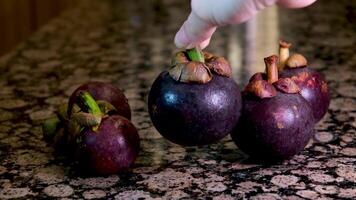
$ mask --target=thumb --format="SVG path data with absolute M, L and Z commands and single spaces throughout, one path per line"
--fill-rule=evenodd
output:
M 181 27 L 175 36 L 175 45 L 179 48 L 192 48 L 196 46 L 202 48 L 202 49 L 206 47 L 209 43 L 212 35 L 215 31 L 217 27 L 208 22 L 202 19 L 196 14 L 193 11 L 189 16 L 188 18 Z

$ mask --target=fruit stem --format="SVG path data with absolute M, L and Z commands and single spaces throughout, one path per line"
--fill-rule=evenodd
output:
M 196 47 L 195 48 L 189 49 L 186 50 L 188 57 L 191 61 L 195 61 L 202 62 L 204 63 L 205 61 L 203 53 L 200 48 Z
M 292 44 L 285 41 L 281 40 L 279 42 L 279 63 L 278 68 L 279 72 L 283 71 L 285 67 L 287 59 L 289 58 L 289 49 L 291 45 Z
M 271 56 L 264 58 L 264 60 L 266 67 L 267 79 L 268 83 L 272 84 L 277 81 L 278 81 L 278 66 L 277 68 L 278 62 L 278 56 L 274 55 L 271 55 Z
M 94 115 L 101 115 L 102 113 L 97 103 L 94 98 L 93 98 L 89 92 L 80 92 L 79 97 L 79 105 L 82 110 L 86 112 L 88 112 Z
M 101 121 L 101 117 L 104 115 L 100 109 L 99 105 L 97 103 L 94 98 L 93 98 L 89 92 L 80 92 L 79 96 L 79 100 L 78 104 L 81 109 L 85 112 L 88 112 L 92 114 L 96 117 L 100 118 L 99 121 Z M 98 129 L 98 125 L 94 126 L 92 126 L 92 130 L 95 131 Z

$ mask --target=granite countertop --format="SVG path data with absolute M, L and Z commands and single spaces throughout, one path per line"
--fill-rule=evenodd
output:
M 263 68 L 262 57 L 277 52 L 277 39 L 281 37 L 294 43 L 293 50 L 305 54 L 311 66 L 325 74 L 332 94 L 332 99 L 327 115 L 316 126 L 316 135 L 303 152 L 289 160 L 270 166 L 250 163 L 242 152 L 238 150 L 229 137 L 216 144 L 202 147 L 183 147 L 173 144 L 162 138 L 151 124 L 146 108 L 147 94 L 151 84 L 160 71 L 168 66 L 172 53 L 176 50 L 172 42 L 174 34 L 188 14 L 189 2 L 176 0 L 156 1 L 82 1 L 79 5 L 53 20 L 12 52 L 0 58 L 0 198 L 35 199 L 59 198 L 66 199 L 177 199 L 181 198 L 198 199 L 356 199 L 356 193 L 356 48 L 356 4 L 352 1 L 346 0 L 332 1 L 320 0 L 314 5 L 302 10 L 294 11 L 273 7 L 259 14 L 252 24 L 221 28 L 215 35 L 208 50 L 226 56 L 234 66 L 234 77 L 242 86 L 250 74 Z M 78 85 L 91 80 L 111 82 L 124 90 L 132 109 L 132 120 L 140 132 L 142 150 L 138 159 L 131 171 L 127 173 L 102 177 L 87 177 L 79 175 L 63 157 L 54 157 L 52 148 L 47 146 L 42 139 L 41 122 L 54 114 L 57 106 L 65 102 L 68 96 Z

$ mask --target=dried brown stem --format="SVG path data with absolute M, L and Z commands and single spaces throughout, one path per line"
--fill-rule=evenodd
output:
M 277 67 L 278 61 L 278 56 L 274 55 L 271 55 L 271 56 L 264 58 L 265 66 L 266 64 L 266 69 L 267 79 L 268 83 L 272 84 L 277 81 L 278 81 L 278 65 Z
M 282 71 L 285 67 L 286 62 L 289 57 L 289 49 L 291 45 L 292 44 L 285 41 L 281 40 L 279 42 L 279 61 L 278 70 L 281 71 Z

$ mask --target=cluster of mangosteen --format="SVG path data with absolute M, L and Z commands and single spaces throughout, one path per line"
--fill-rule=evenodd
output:
M 231 77 L 231 68 L 227 60 L 196 48 L 178 52 L 173 56 L 171 68 L 167 71 L 163 71 L 155 80 L 149 93 L 148 102 L 148 109 L 153 124 L 162 136 L 174 143 L 186 146 L 205 145 L 215 143 L 230 133 L 233 140 L 241 150 L 257 160 L 270 162 L 289 158 L 302 150 L 314 133 L 314 124 L 320 120 L 327 111 L 330 100 L 327 84 L 321 75 L 307 66 L 307 60 L 300 54 L 289 55 L 290 42 L 280 41 L 280 48 L 279 57 L 275 55 L 264 58 L 266 68 L 265 73 L 256 73 L 250 79 L 248 84 L 241 93 L 239 87 Z M 135 127 L 130 121 L 131 117 L 130 107 L 126 98 L 121 90 L 108 83 L 96 82 L 90 82 L 79 87 L 72 93 L 67 104 L 63 104 L 58 110 L 56 117 L 46 120 L 43 125 L 44 139 L 54 146 L 56 150 L 68 155 L 89 171 L 98 174 L 110 174 L 119 172 L 128 168 L 133 164 L 139 152 L 140 143 L 139 136 Z
M 291 44 L 280 40 L 280 53 L 279 58 L 275 54 L 264 59 L 266 67 L 265 73 L 255 73 L 241 94 L 239 88 L 231 77 L 231 69 L 229 63 L 222 57 L 218 57 L 209 53 L 194 49 L 179 52 L 173 57 L 172 66 L 168 71 L 162 72 L 154 82 L 150 91 L 148 101 L 149 114 L 155 127 L 164 137 L 173 142 L 182 145 L 204 145 L 214 143 L 230 133 L 233 140 L 240 149 L 255 159 L 262 161 L 276 161 L 289 158 L 302 150 L 314 133 L 314 126 L 326 113 L 330 100 L 327 84 L 321 75 L 307 66 L 307 60 L 300 54 L 289 55 L 289 48 Z
M 136 128 L 130 121 L 131 117 L 131 113 L 128 101 L 121 90 L 108 83 L 96 82 L 89 82 L 78 87 L 71 95 L 67 104 L 63 104 L 58 110 L 56 117 L 46 120 L 43 125 L 44 139 L 53 146 L 54 146 L 57 152 L 66 154 L 73 160 L 78 162 L 86 172 L 104 175 L 116 173 L 124 170 L 130 167 L 134 162 L 139 152 L 140 142 L 139 136 Z

